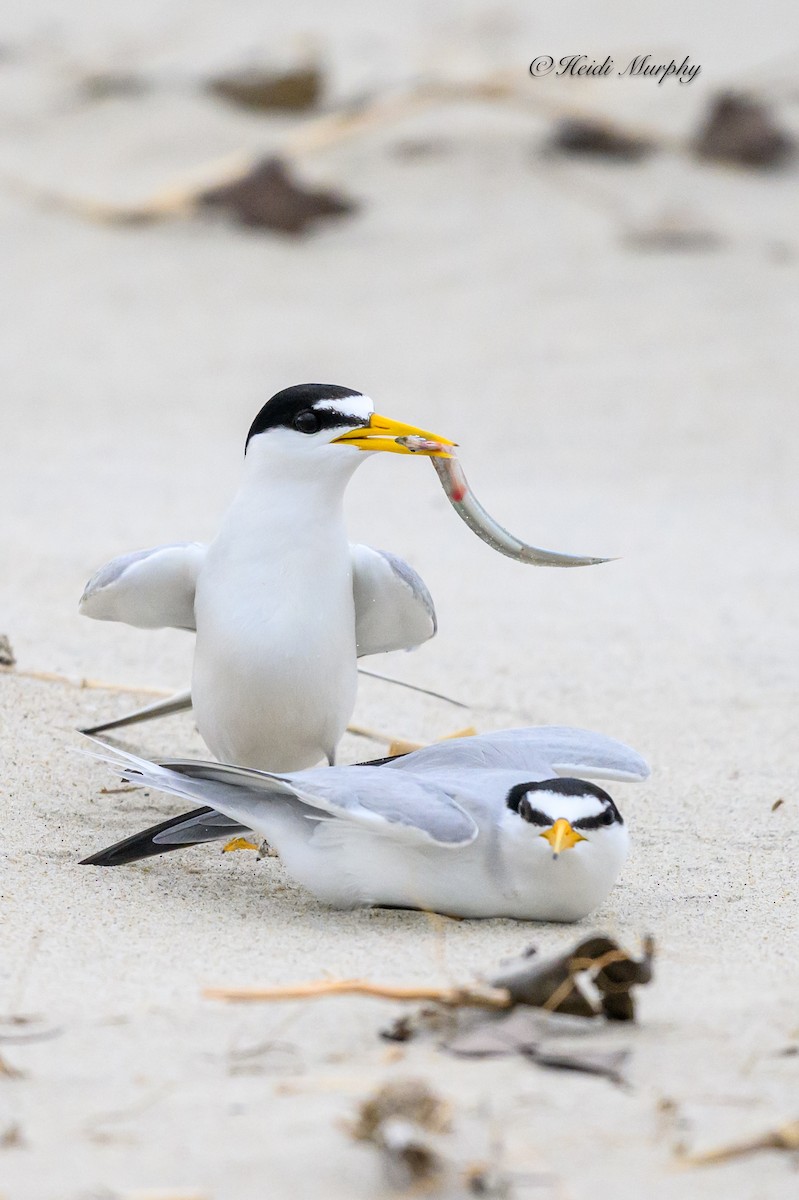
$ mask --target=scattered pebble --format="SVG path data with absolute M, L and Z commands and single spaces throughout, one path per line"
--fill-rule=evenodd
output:
M 696 157 L 757 169 L 772 169 L 784 166 L 794 153 L 796 147 L 793 138 L 777 125 L 770 108 L 764 103 L 746 95 L 732 92 L 723 92 L 712 100 L 705 120 L 694 141 L 693 147 Z
M 628 163 L 638 161 L 650 154 L 656 148 L 654 142 L 640 135 L 631 133 L 620 127 L 602 119 L 582 118 L 564 118 L 558 122 L 545 148 L 546 153 L 567 156 L 584 156 L 598 158 L 605 158 Z
M 321 220 L 352 215 L 359 205 L 339 192 L 306 189 L 290 172 L 286 163 L 277 157 L 259 161 L 242 176 L 220 186 L 203 192 L 196 198 L 200 206 L 221 211 L 236 223 L 252 228 L 265 228 L 292 235 L 303 234 L 309 226 Z
M 317 107 L 321 99 L 324 83 L 323 75 L 319 68 L 314 66 L 298 68 L 281 74 L 258 67 L 248 67 L 212 78 L 206 84 L 207 91 L 243 108 L 260 111 L 305 111 Z
M 0 666 L 5 667 L 13 667 L 16 663 L 16 659 L 12 648 L 8 636 L 4 634 L 0 634 Z

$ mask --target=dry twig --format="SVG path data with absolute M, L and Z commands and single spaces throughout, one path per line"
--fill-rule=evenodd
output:
M 793 1151 L 799 1151 L 799 1120 L 796 1120 L 754 1137 L 699 1153 L 686 1156 L 681 1161 L 690 1166 L 705 1166 L 724 1162 L 762 1150 L 773 1149 Z

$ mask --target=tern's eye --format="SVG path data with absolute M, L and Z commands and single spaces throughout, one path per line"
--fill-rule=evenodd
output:
M 318 415 L 311 409 L 302 411 L 295 416 L 293 423 L 295 430 L 304 434 L 315 434 L 321 429 L 321 421 Z
M 614 821 L 614 814 L 610 809 L 606 808 L 602 813 L 600 818 L 602 825 L 611 825 Z

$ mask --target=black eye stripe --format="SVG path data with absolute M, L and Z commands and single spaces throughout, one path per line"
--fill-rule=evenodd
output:
M 572 828 L 579 830 L 585 829 L 588 830 L 609 826 L 615 823 L 624 824 L 620 814 L 614 805 L 612 808 L 605 808 L 603 813 L 578 819 L 572 822 Z
M 528 823 L 536 826 L 549 827 L 554 824 L 554 819 L 538 809 L 532 807 L 527 800 L 522 800 L 517 810 L 520 817 Z

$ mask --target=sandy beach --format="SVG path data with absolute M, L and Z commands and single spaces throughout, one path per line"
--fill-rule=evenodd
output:
M 360 2 L 332 15 L 307 2 L 278 28 L 255 4 L 206 4 L 194 24 L 187 5 L 85 6 L 67 18 L 40 0 L 0 27 L 0 228 L 4 285 L 0 291 L 3 440 L 0 619 L 18 666 L 0 677 L 0 893 L 0 1198 L 11 1200 L 109 1200 L 160 1189 L 208 1200 L 320 1196 L 340 1200 L 388 1195 L 376 1151 L 352 1141 L 342 1124 L 380 1083 L 418 1076 L 452 1103 L 454 1160 L 490 1159 L 510 1177 L 512 1197 L 780 1200 L 797 1195 L 797 1155 L 771 1150 L 700 1169 L 679 1158 L 799 1119 L 797 676 L 799 641 L 796 450 L 797 167 L 766 174 L 696 162 L 681 148 L 715 89 L 788 78 L 792 7 L 774 4 L 703 16 L 693 38 L 687 4 L 608 23 L 577 5 L 574 21 L 473 4 L 404 16 L 394 31 Z M 192 636 L 86 621 L 76 611 L 85 579 L 115 554 L 168 541 L 209 540 L 238 483 L 245 433 L 254 413 L 279 387 L 313 378 L 367 391 L 381 412 L 453 436 L 475 491 L 503 523 L 540 545 L 619 559 L 581 572 L 534 570 L 495 555 L 454 516 L 428 463 L 385 454 L 364 465 L 346 494 L 351 538 L 403 554 L 424 577 L 438 605 L 439 636 L 412 655 L 394 654 L 367 665 L 468 702 L 468 713 L 373 680 L 362 681 L 354 721 L 385 733 L 428 742 L 463 725 L 575 724 L 617 736 L 648 757 L 651 781 L 611 789 L 631 827 L 631 859 L 602 910 L 576 927 L 448 920 L 402 911 L 330 912 L 286 879 L 278 861 L 206 846 L 107 872 L 77 865 L 82 856 L 180 810 L 156 792 L 115 792 L 119 779 L 84 755 L 76 728 L 147 702 L 145 691 L 188 684 Z M 289 61 L 309 30 L 330 70 L 330 102 L 435 70 L 450 78 L 513 67 L 554 106 L 572 104 L 653 129 L 666 147 L 638 164 L 546 159 L 539 151 L 552 118 L 539 107 L 458 103 L 429 107 L 301 160 L 302 177 L 349 194 L 360 212 L 297 240 L 198 219 L 128 227 L 88 222 L 18 186 L 120 202 L 141 198 L 197 164 L 236 150 L 277 150 L 300 118 L 253 116 L 204 95 L 191 81 L 255 55 Z M 512 1059 L 459 1061 L 426 1042 L 392 1047 L 377 1035 L 403 1008 L 356 997 L 237 1008 L 202 998 L 204 986 L 288 983 L 327 976 L 444 984 L 467 980 L 530 944 L 553 950 L 596 928 L 635 950 L 648 932 L 658 945 L 655 982 L 640 991 L 637 1024 L 602 1031 L 601 1044 L 630 1047 L 626 1086 Z M 527 65 L 537 51 L 568 52 L 586 45 L 597 53 L 689 51 L 704 70 L 687 89 L 635 80 L 529 80 Z M 148 755 L 207 753 L 188 715 L 141 727 L 120 741 Z M 75 97 L 81 72 L 124 68 L 151 74 L 151 89 L 90 104 Z M 639 235 L 667 221 L 703 234 L 689 249 L 643 249 Z M 382 753 L 382 743 L 346 736 L 342 762 Z M 129 692 L 76 687 L 85 677 L 131 688 Z

